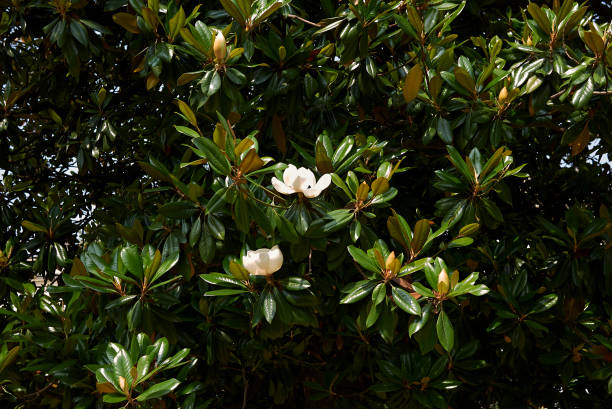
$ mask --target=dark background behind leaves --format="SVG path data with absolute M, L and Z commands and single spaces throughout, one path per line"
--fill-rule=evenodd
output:
M 610 251 L 610 163 L 603 158 L 610 150 L 610 84 L 612 53 L 609 3 L 460 1 L 369 2 L 301 1 L 242 1 L 203 2 L 191 1 L 38 1 L 0 0 L 0 226 L 0 327 L 0 401 L 11 407 L 101 407 L 142 359 L 156 372 L 135 387 L 153 407 L 342 407 L 608 407 L 612 388 L 612 261 Z M 420 312 L 413 315 L 395 307 L 375 325 L 364 329 L 371 298 L 339 305 L 347 285 L 365 279 L 348 245 L 368 252 L 381 238 L 397 256 L 411 254 L 387 225 L 395 210 L 412 229 L 419 220 L 431 220 L 430 243 L 419 257 L 439 256 L 464 279 L 476 270 L 490 293 L 458 296 L 441 309 L 426 295 L 419 300 Z M 233 131 L 239 140 L 251 134 L 260 158 L 273 157 L 267 168 L 283 162 L 337 174 L 348 186 L 348 195 L 335 183 L 304 211 L 308 220 L 298 223 L 300 208 L 277 219 L 266 205 L 273 197 L 254 183 L 270 188 L 271 170 L 250 176 L 248 199 L 219 195 L 228 181 L 190 149 L 193 137 L 211 140 L 210 153 L 222 155 Z M 198 275 L 229 272 L 229 257 L 240 257 L 241 248 L 270 247 L 278 242 L 284 252 L 286 273 L 309 281 L 310 288 L 276 295 L 290 307 L 276 306 L 285 321 L 257 317 L 256 292 L 207 298 L 204 293 L 222 288 Z M 485 163 L 502 146 L 529 177 L 497 179 L 491 189 L 476 187 L 455 157 Z M 396 197 L 353 216 L 355 197 L 350 170 L 359 186 L 386 175 Z M 217 30 L 223 30 L 230 56 L 223 67 L 215 66 L 212 44 Z M 165 261 L 177 258 L 155 287 L 141 290 L 146 268 L 154 275 Z M 433 266 L 406 277 L 436 291 L 430 280 L 441 271 Z M 479 223 L 470 244 L 453 249 L 462 226 Z M 107 268 L 123 276 L 120 291 L 94 274 Z M 455 332 L 444 337 L 447 318 Z M 105 368 L 118 378 L 104 378 Z

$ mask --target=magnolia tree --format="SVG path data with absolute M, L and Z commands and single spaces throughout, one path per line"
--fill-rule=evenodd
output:
M 25 1 L 0 1 L 1 80 L 0 163 L 2 169 L 0 279 L 0 399 L 6 407 L 299 408 L 546 408 L 608 407 L 612 390 L 612 272 L 609 165 L 612 46 L 608 5 L 554 1 L 544 4 L 485 1 L 330 1 L 221 0 L 217 2 L 137 0 Z

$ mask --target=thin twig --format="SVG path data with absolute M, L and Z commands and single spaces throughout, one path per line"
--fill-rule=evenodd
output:
M 22 399 L 27 400 L 32 400 L 36 399 L 44 392 L 52 386 L 55 383 L 51 382 L 49 384 L 35 392 L 28 394 L 22 397 Z
M 593 91 L 593 95 L 612 95 L 612 90 L 608 90 L 610 91 Z M 549 98 L 552 99 L 556 98 L 562 95 L 562 94 L 566 92 L 566 89 L 564 89 L 550 96 Z
M 311 25 L 315 27 L 322 27 L 320 23 L 314 23 L 299 16 L 292 14 L 287 14 L 287 17 L 294 18 L 307 24 Z
M 242 369 L 242 375 L 244 387 L 243 388 L 243 400 L 242 409 L 246 409 L 247 407 L 248 386 L 248 381 L 246 377 L 246 374 L 244 366 Z

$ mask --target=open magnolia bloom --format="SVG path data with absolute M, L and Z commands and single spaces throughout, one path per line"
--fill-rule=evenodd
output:
M 242 261 L 243 265 L 250 274 L 267 276 L 272 274 L 280 269 L 283 263 L 283 255 L 277 244 L 270 249 L 266 248 L 255 250 L 248 250 Z
M 323 190 L 327 188 L 331 182 L 331 174 L 324 174 L 317 183 L 314 173 L 310 170 L 303 167 L 297 168 L 291 164 L 284 170 L 282 182 L 274 176 L 272 179 L 272 184 L 277 192 L 284 194 L 303 193 L 304 196 L 308 198 L 313 198 L 319 196 Z

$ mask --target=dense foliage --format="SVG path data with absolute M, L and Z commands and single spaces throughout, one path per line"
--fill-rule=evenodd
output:
M 612 231 L 610 182 L 612 41 L 609 2 L 576 3 L 569 0 L 538 3 L 494 1 L 270 0 L 171 1 L 147 0 L 0 0 L 0 406 L 5 407 L 355 408 L 605 408 L 612 402 Z

